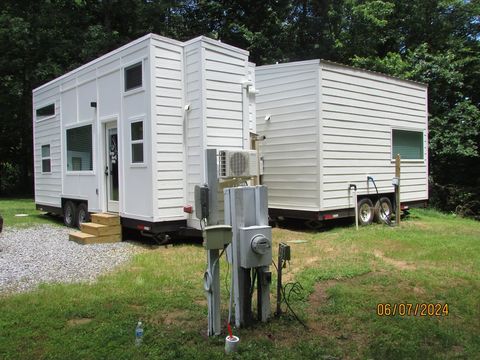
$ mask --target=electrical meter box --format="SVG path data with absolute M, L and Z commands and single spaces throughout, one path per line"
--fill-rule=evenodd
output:
M 216 225 L 212 226 L 208 226 L 204 229 L 203 233 L 204 245 L 207 250 L 219 249 L 223 249 L 227 245 L 231 243 L 232 237 L 232 230 L 231 226 L 227 225 Z
M 269 266 L 272 261 L 272 231 L 270 226 L 253 226 L 249 227 L 240 227 L 240 266 L 243 268 L 251 268 L 265 266 Z

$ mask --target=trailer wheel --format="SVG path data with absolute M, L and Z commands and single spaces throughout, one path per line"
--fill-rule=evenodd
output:
M 64 224 L 68 227 L 75 227 L 76 223 L 76 209 L 75 204 L 71 201 L 66 201 L 63 207 L 63 216 Z
M 374 209 L 373 204 L 371 200 L 367 198 L 362 198 L 358 203 L 358 214 L 359 224 L 363 226 L 368 225 L 372 223 L 374 218 Z
M 379 223 L 386 223 L 386 224 L 390 223 L 392 212 L 393 214 L 393 208 L 390 200 L 386 197 L 381 197 L 375 204 L 375 220 Z
M 90 219 L 87 206 L 85 203 L 80 203 L 77 208 L 76 215 L 76 224 L 79 229 L 80 227 L 80 225 L 85 222 L 88 222 Z

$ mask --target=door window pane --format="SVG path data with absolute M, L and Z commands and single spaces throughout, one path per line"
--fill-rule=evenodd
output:
M 92 125 L 84 126 L 66 130 L 67 156 L 67 171 L 89 171 L 93 170 L 92 153 Z

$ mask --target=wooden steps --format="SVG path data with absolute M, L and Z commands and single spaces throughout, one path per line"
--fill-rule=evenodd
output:
M 81 231 L 76 230 L 69 233 L 69 239 L 80 244 L 86 244 L 107 243 L 120 242 L 122 237 L 121 232 L 120 218 L 117 214 L 103 213 L 96 213 L 91 215 L 91 222 L 81 224 Z

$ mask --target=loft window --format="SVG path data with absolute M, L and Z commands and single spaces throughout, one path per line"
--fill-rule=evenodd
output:
M 50 149 L 50 145 L 45 145 L 41 146 L 41 151 L 42 169 L 42 173 L 50 173 L 51 171 L 51 162 Z
M 131 163 L 144 163 L 144 154 L 143 125 L 143 121 L 131 122 Z
M 142 87 L 142 63 L 140 62 L 138 63 L 130 66 L 126 68 L 125 69 L 125 91 L 131 90 L 137 88 Z
M 41 119 L 47 117 L 55 115 L 55 104 L 49 104 L 49 105 L 39 108 L 36 111 L 36 115 L 37 119 Z
M 410 160 L 423 160 L 424 158 L 423 131 L 412 131 L 392 129 L 392 159 L 394 159 L 398 153 L 403 161 L 405 159 Z
M 92 125 L 88 125 L 66 130 L 67 156 L 67 171 L 93 171 L 92 156 Z

